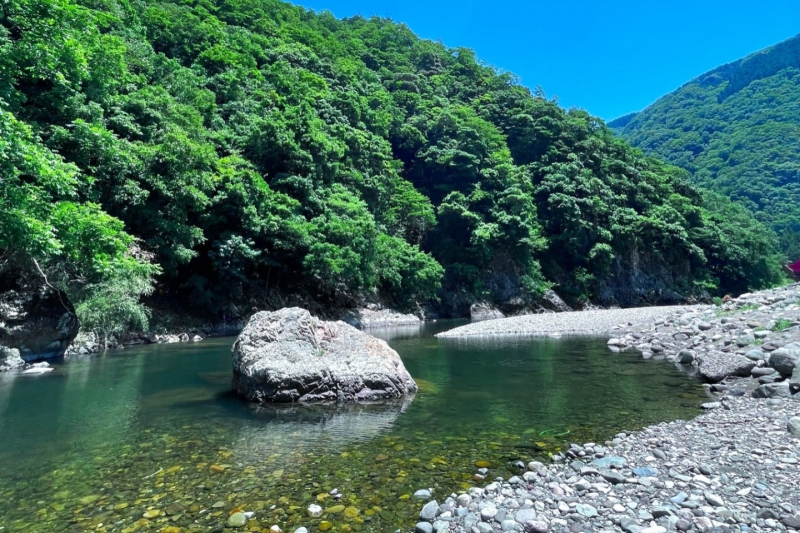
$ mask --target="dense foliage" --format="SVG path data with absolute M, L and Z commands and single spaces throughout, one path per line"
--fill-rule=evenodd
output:
M 530 300 L 554 284 L 573 301 L 596 297 L 601 286 L 622 273 L 648 269 L 674 288 L 693 293 L 703 289 L 741 291 L 778 280 L 772 236 L 745 214 L 717 198 L 710 202 L 688 184 L 679 171 L 644 156 L 614 136 L 600 121 L 579 110 L 566 111 L 540 93 L 532 94 L 510 74 L 500 73 L 477 60 L 471 51 L 420 40 L 407 28 L 382 18 L 340 20 L 274 0 L 9 0 L 0 9 L 0 97 L 5 119 L 25 126 L 26 138 L 57 169 L 40 185 L 22 168 L 3 168 L 2 195 L 10 202 L 19 182 L 46 187 L 48 178 L 70 190 L 49 191 L 50 197 L 70 196 L 74 213 L 64 221 L 84 231 L 81 219 L 99 226 L 116 238 L 116 254 L 133 243 L 121 231 L 136 237 L 163 271 L 160 292 L 191 302 L 191 310 L 225 313 L 237 304 L 260 304 L 272 294 L 302 294 L 321 302 L 350 305 L 359 294 L 411 306 L 454 291 L 499 300 Z M 1 248 L 26 250 L 38 241 L 24 235 L 0 242 Z M 33 203 L 21 215 L 49 224 L 52 206 L 40 213 Z M 95 256 L 102 240 L 80 237 Z
M 792 259 L 800 257 L 800 161 L 797 156 L 800 149 L 800 36 L 789 40 L 702 75 L 671 94 L 660 99 L 640 113 L 623 117 L 611 123 L 625 139 L 649 153 L 656 154 L 690 171 L 698 184 L 728 196 L 752 210 L 759 219 L 772 226 L 779 234 L 782 248 Z

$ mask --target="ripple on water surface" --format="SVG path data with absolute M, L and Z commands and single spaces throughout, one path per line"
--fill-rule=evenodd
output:
M 419 505 L 408 496 L 420 488 L 431 488 L 440 496 L 477 483 L 475 462 L 490 463 L 489 477 L 509 475 L 511 460 L 528 460 L 559 450 L 571 441 L 603 441 L 619 431 L 694 415 L 703 398 L 703 388 L 664 363 L 607 351 L 603 339 L 581 337 L 556 339 L 435 339 L 432 334 L 453 324 L 432 324 L 428 326 L 372 332 L 389 340 L 421 387 L 414 400 L 356 406 L 251 406 L 230 395 L 230 339 L 214 339 L 197 344 L 150 346 L 110 353 L 56 366 L 55 372 L 37 377 L 0 375 L 0 531 L 29 532 L 84 531 L 120 531 L 207 532 L 224 523 L 237 509 L 256 513 L 243 530 L 264 532 L 274 523 L 289 532 L 301 524 L 313 531 L 389 531 L 412 524 Z M 305 508 L 317 502 L 326 510 L 321 518 L 308 518 Z M 328 494 L 338 488 L 340 500 Z

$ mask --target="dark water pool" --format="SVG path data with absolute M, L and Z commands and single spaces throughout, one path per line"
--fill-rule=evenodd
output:
M 196 344 L 150 346 L 119 351 L 59 365 L 49 374 L 36 377 L 0 375 L 0 532 L 104 531 L 208 532 L 223 524 L 234 508 L 256 513 L 244 531 L 266 531 L 274 523 L 290 533 L 301 524 L 313 531 L 389 531 L 412 524 L 419 505 L 408 497 L 418 488 L 431 488 L 440 495 L 481 482 L 473 478 L 478 460 L 491 464 L 489 477 L 509 475 L 509 461 L 545 456 L 573 441 L 603 441 L 619 431 L 694 415 L 704 397 L 703 388 L 665 363 L 607 351 L 603 338 L 449 340 L 431 337 L 435 332 L 455 325 L 438 323 L 419 328 L 373 331 L 397 349 L 421 390 L 412 401 L 347 407 L 254 407 L 229 395 L 231 339 L 215 339 Z M 328 510 L 321 519 L 308 519 L 305 510 L 313 502 Z M 335 488 L 344 496 L 338 501 L 327 494 Z

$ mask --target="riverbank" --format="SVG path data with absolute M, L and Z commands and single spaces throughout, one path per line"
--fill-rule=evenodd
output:
M 541 335 L 569 334 L 604 335 L 614 328 L 623 325 L 644 323 L 668 316 L 675 313 L 707 306 L 660 306 L 650 307 L 615 309 L 605 309 L 524 315 L 472 323 L 437 334 L 441 338 L 457 338 L 462 337 L 522 335 L 534 336 Z
M 638 316 L 640 322 L 622 325 L 618 323 L 638 317 L 623 310 L 574 314 L 561 324 L 541 316 L 531 320 L 508 319 L 471 325 L 444 333 L 443 337 L 561 332 L 595 332 L 611 323 L 609 348 L 615 351 L 635 349 L 644 357 L 672 361 L 683 370 L 708 382 L 709 400 L 704 406 L 708 412 L 692 420 L 659 424 L 628 435 L 622 434 L 603 444 L 574 444 L 547 465 L 535 462 L 520 466 L 520 474 L 458 496 L 452 495 L 441 504 L 429 502 L 422 508 L 416 532 L 448 531 L 489 533 L 493 531 L 568 532 L 617 530 L 629 533 L 665 533 L 670 530 L 711 532 L 800 531 L 800 387 L 800 286 L 796 285 L 745 295 L 717 307 L 667 308 Z

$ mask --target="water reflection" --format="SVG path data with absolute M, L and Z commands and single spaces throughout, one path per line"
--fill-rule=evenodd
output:
M 402 400 L 345 405 L 270 405 L 253 407 L 254 418 L 237 432 L 238 437 L 235 447 L 238 459 L 246 461 L 284 451 L 289 447 L 294 451 L 301 451 L 305 448 L 324 450 L 337 450 L 347 445 L 371 439 L 388 432 L 399 417 L 412 402 L 413 397 Z

